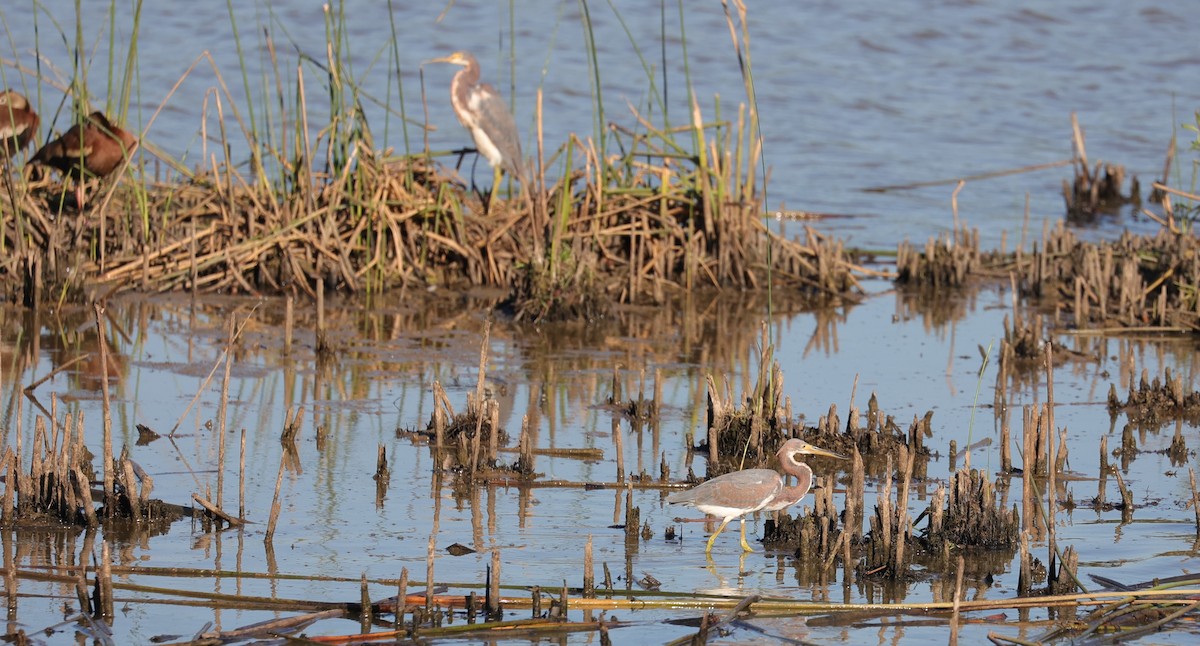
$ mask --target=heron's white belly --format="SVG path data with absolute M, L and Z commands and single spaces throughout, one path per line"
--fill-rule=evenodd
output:
M 471 127 L 471 133 L 479 152 L 489 163 L 494 168 L 500 167 L 503 159 L 501 153 L 484 130 L 478 127 Z
M 734 517 L 759 510 L 768 501 L 764 499 L 761 503 L 749 508 L 743 507 L 738 507 L 724 506 L 717 504 L 705 504 L 703 503 L 692 505 L 697 509 L 709 515 L 724 519 Z

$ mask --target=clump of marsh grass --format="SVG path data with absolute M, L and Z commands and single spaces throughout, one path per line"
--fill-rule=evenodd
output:
M 209 57 L 197 59 L 176 85 L 183 84 L 198 65 L 209 65 L 218 81 L 203 103 L 200 162 L 194 166 L 163 157 L 153 146 L 153 116 L 138 129 L 144 144 L 123 179 L 106 184 L 95 204 L 76 214 L 64 207 L 57 184 L 35 182 L 0 197 L 11 216 L 0 225 L 0 244 L 8 265 L 1 284 L 10 299 L 31 303 L 93 296 L 127 289 L 235 293 L 316 292 L 316 284 L 355 293 L 403 287 L 492 285 L 511 288 L 516 315 L 533 320 L 602 316 L 613 303 L 656 302 L 704 287 L 751 289 L 780 288 L 837 298 L 858 289 L 842 245 L 808 230 L 804 240 L 787 240 L 766 226 L 759 184 L 762 149 L 753 102 L 725 118 L 718 100 L 713 118 L 705 118 L 693 96 L 686 124 L 669 128 L 638 112 L 633 128 L 606 123 L 597 88 L 597 135 L 585 141 L 573 136 L 545 162 L 540 135 L 534 176 L 520 195 L 488 207 L 428 153 L 394 152 L 377 145 L 363 104 L 380 101 L 360 89 L 351 63 L 343 2 L 325 8 L 327 43 L 320 56 L 301 56 L 292 72 L 280 61 L 269 28 L 261 31 L 271 64 L 258 80 L 248 72 L 238 25 L 230 15 L 237 50 L 241 55 L 240 83 L 249 99 L 243 106 L 234 101 L 224 74 Z M 119 60 L 109 60 L 112 113 L 126 116 L 138 54 L 135 41 Z M 80 67 L 70 90 L 81 110 L 88 102 L 87 67 Z M 388 78 L 399 73 L 399 57 L 393 52 L 389 60 Z M 249 164 L 233 158 L 231 150 L 250 149 Z M 399 112 L 407 149 L 407 124 L 402 99 Z M 163 162 L 150 174 L 148 154 Z M 592 48 L 596 87 L 601 73 Z M 83 52 L 83 33 L 76 31 L 76 47 Z
M 603 115 L 602 76 L 586 1 L 581 6 L 597 118 L 593 137 L 588 142 L 570 140 L 561 154 L 565 168 L 571 169 L 576 155 L 583 157 L 581 174 L 564 173 L 545 202 L 553 208 L 547 228 L 546 260 L 526 265 L 527 277 L 513 294 L 519 312 L 537 318 L 576 314 L 580 288 L 599 290 L 595 302 L 663 301 L 670 292 L 687 292 L 704 286 L 750 289 L 788 288 L 814 294 L 840 296 L 858 290 L 852 266 L 840 244 L 806 230 L 806 240 L 789 240 L 771 231 L 764 221 L 764 190 L 758 188 L 763 150 L 754 93 L 744 6 L 736 2 L 741 29 L 727 6 L 726 13 L 748 98 L 732 118 L 724 117 L 717 99 L 714 118 L 705 119 L 688 77 L 688 118 L 683 126 L 670 126 L 665 99 L 651 72 L 652 67 L 642 58 L 653 93 L 646 110 L 635 110 L 633 128 L 608 123 Z M 687 67 L 686 34 L 681 31 L 685 71 Z M 648 115 L 656 110 L 664 116 L 661 124 Z M 641 59 L 641 50 L 631 38 L 632 48 Z

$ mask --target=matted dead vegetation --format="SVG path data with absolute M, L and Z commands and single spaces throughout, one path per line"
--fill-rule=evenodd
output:
M 63 207 L 57 184 L 22 185 L 0 198 L 0 208 L 20 215 L 4 219 L 3 289 L 9 299 L 32 303 L 95 291 L 109 293 L 126 289 L 236 293 L 315 293 L 315 284 L 353 292 L 409 287 L 490 285 L 512 288 L 518 308 L 537 319 L 555 312 L 596 315 L 612 302 L 661 301 L 671 294 L 700 287 L 766 288 L 767 284 L 835 297 L 857 289 L 851 265 L 841 245 L 809 231 L 805 240 L 788 240 L 770 232 L 761 218 L 761 201 L 749 187 L 736 203 L 713 186 L 729 179 L 719 169 L 696 167 L 693 160 L 660 160 L 660 165 L 629 161 L 602 183 L 593 172 L 571 173 L 546 190 L 498 202 L 494 212 L 486 214 L 483 201 L 436 163 L 421 157 L 389 158 L 359 141 L 351 164 L 338 173 L 316 176 L 283 189 L 257 184 L 228 168 L 198 173 L 186 182 L 147 182 L 144 188 L 119 184 L 100 206 L 77 213 Z M 644 158 L 646 137 L 630 144 Z

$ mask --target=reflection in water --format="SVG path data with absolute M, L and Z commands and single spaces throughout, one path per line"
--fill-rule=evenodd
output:
M 706 422 L 706 376 L 731 381 L 731 392 L 748 392 L 757 378 L 764 302 L 756 296 L 695 294 L 682 303 L 650 309 L 628 308 L 603 321 L 532 328 L 492 324 L 487 370 L 490 398 L 499 404 L 499 427 L 531 448 L 498 447 L 502 463 L 525 459 L 541 475 L 533 486 L 492 484 L 463 487 L 441 449 L 396 436 L 395 429 L 425 425 L 435 409 L 435 383 L 458 411 L 475 390 L 483 329 L 497 302 L 496 295 L 434 295 L 376 298 L 367 305 L 332 301 L 325 314 L 334 360 L 316 364 L 315 313 L 302 305 L 295 310 L 293 350 L 283 353 L 284 308 L 279 301 L 126 298 L 109 304 L 105 330 L 114 355 L 114 431 L 155 478 L 155 495 L 182 502 L 216 483 L 220 435 L 212 431 L 219 387 L 200 385 L 223 351 L 230 319 L 249 321 L 233 352 L 226 442 L 246 441 L 248 519 L 264 520 L 280 463 L 288 465 L 277 541 L 255 549 L 262 525 L 221 533 L 179 522 L 166 536 L 119 539 L 112 547 L 117 563 L 171 565 L 201 555 L 206 565 L 237 569 L 239 593 L 299 597 L 312 592 L 278 580 L 254 584 L 250 572 L 353 574 L 354 587 L 327 593 L 356 599 L 358 573 L 391 578 L 428 560 L 436 581 L 482 581 L 494 554 L 502 561 L 505 584 L 575 587 L 585 537 L 594 536 L 597 565 L 617 589 L 632 597 L 651 576 L 667 590 L 697 589 L 743 596 L 749 593 L 855 602 L 949 597 L 953 585 L 931 561 L 931 580 L 908 586 L 858 574 L 850 558 L 837 567 L 788 551 L 745 557 L 722 547 L 702 566 L 698 541 L 658 541 L 670 518 L 659 491 L 639 487 L 643 474 L 679 481 L 693 462 L 685 454 Z M 974 446 L 972 465 L 994 474 L 998 429 L 978 428 L 968 437 L 971 397 L 922 399 L 922 383 L 896 391 L 930 372 L 941 379 L 950 338 L 996 334 L 1003 311 L 992 316 L 993 327 L 968 332 L 970 322 L 997 310 L 983 296 L 955 297 L 957 312 L 938 328 L 919 308 L 939 305 L 897 293 L 851 307 L 799 314 L 800 303 L 777 302 L 767 331 L 795 350 L 784 368 L 787 386 L 801 382 L 797 409 L 821 410 L 860 373 L 899 420 L 917 416 L 936 405 L 929 445 L 935 454 L 907 499 L 917 513 L 930 503 L 919 495 L 946 477 L 948 440 Z M 71 317 L 0 310 L 0 349 L 6 384 L 27 384 L 94 343 L 94 326 L 81 311 Z M 1189 384 L 1196 378 L 1194 344 L 1075 338 L 1071 350 L 1100 356 L 1098 367 L 1069 363 L 1057 373 L 1060 402 L 1078 389 L 1100 402 L 1111 380 L 1124 392 L 1144 368 L 1175 364 Z M 1111 419 L 1101 404 L 1056 408 L 1060 425 L 1070 420 L 1071 470 L 1098 475 L 1097 450 L 1077 448 L 1078 439 L 1106 435 L 1121 459 L 1108 456 L 1128 484 L 1162 474 L 1159 455 L 1180 432 L 1102 423 Z M 987 596 L 990 580 L 1012 583 L 1012 556 L 972 553 L 963 572 L 968 598 Z M 59 407 L 87 412 L 88 444 L 95 446 L 100 417 L 96 400 L 80 397 L 87 376 L 44 382 L 33 394 L 51 404 L 64 391 L 77 396 Z M 870 316 L 872 330 L 899 310 L 929 336 L 904 344 L 848 332 Z M 999 419 L 1021 420 L 1020 412 L 1038 392 L 1037 375 L 1022 385 L 1009 382 Z M 19 435 L 28 447 L 33 409 L 16 414 L 17 393 L 6 392 L 9 446 Z M 8 532 L 9 553 L 22 567 L 39 561 L 32 550 L 49 539 Z M 289 448 L 278 441 L 288 411 L 303 409 L 307 421 Z M 1118 521 L 1123 513 L 1098 508 L 1084 519 L 1059 516 L 1065 524 Z M 1136 514 L 1120 529 L 1128 544 L 1161 545 L 1144 540 Z M 204 619 L 239 625 L 260 618 L 210 609 Z M 75 562 L 99 549 L 81 547 L 78 536 L 58 538 Z M 146 446 L 133 446 L 138 423 L 165 434 Z M 448 560 L 443 549 L 454 542 L 469 544 L 477 553 Z M 387 484 L 372 480 L 381 445 L 386 448 Z M 1059 499 L 1082 498 L 1076 482 L 1057 480 Z M 167 434 L 198 390 L 201 397 L 172 438 Z M 1019 503 L 1021 491 L 999 489 L 1000 507 Z M 839 506 L 845 494 L 835 479 L 828 496 Z M 865 503 L 869 511 L 879 481 L 869 479 Z M 230 592 L 229 582 L 185 584 Z M 24 595 L 34 584 L 22 578 L 15 587 Z M 613 486 L 611 496 L 586 484 Z M 850 422 L 828 421 L 838 433 Z M 236 565 L 228 556 L 237 535 Z M 73 582 L 56 593 L 72 594 Z
M 734 576 L 735 584 L 731 586 L 726 576 L 722 574 L 710 552 L 705 552 L 705 568 L 716 580 L 716 585 L 701 588 L 697 590 L 697 594 L 703 594 L 721 596 L 742 596 L 746 594 L 745 585 L 746 561 L 748 556 L 753 553 L 742 551 L 738 556 L 738 564 Z M 723 566 L 726 570 L 729 566 Z

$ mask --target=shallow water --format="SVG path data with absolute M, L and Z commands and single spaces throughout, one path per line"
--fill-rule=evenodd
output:
M 1191 37 L 1200 27 L 1200 16 L 1186 3 L 1064 2 L 1040 6 L 909 0 L 898 2 L 821 2 L 750 8 L 751 59 L 770 175 L 768 207 L 836 215 L 814 225 L 866 248 L 889 249 L 906 236 L 917 242 L 952 226 L 950 199 L 955 183 L 879 194 L 863 188 L 939 180 L 1065 160 L 1071 158 L 1070 113 L 1077 112 L 1087 135 L 1089 159 L 1123 164 L 1146 185 L 1160 175 L 1171 134 L 1180 135 L 1179 184 L 1190 187 L 1191 133 L 1180 130 L 1200 100 L 1194 77 L 1198 61 Z M 428 111 L 428 148 L 439 152 L 470 145 L 449 107 L 447 87 L 456 67 L 421 63 L 460 47 L 475 51 L 487 80 L 513 99 L 526 155 L 533 155 L 536 91 L 544 89 L 544 139 L 548 155 L 572 133 L 594 138 L 593 97 L 579 3 L 565 0 L 509 4 L 466 0 L 452 3 L 394 3 L 390 17 L 384 4 L 345 3 L 343 12 L 352 72 L 367 98 L 363 103 L 377 144 L 418 153 L 426 146 L 420 127 Z M 201 139 L 203 114 L 211 137 L 216 136 L 214 95 L 219 75 L 244 119 L 248 119 L 247 84 L 260 130 L 275 108 L 276 69 L 289 104 L 294 99 L 298 66 L 303 71 L 311 116 L 320 122 L 326 74 L 312 63 L 298 64 L 297 51 L 316 61 L 326 61 L 326 17 L 321 4 L 290 0 L 235 4 L 233 21 L 225 4 L 167 1 L 143 5 L 131 121 L 166 155 L 204 166 L 218 150 Z M 723 119 L 733 120 L 746 95 L 720 2 L 686 3 L 681 24 L 679 5 L 619 2 L 588 4 L 596 42 L 606 121 L 636 128 L 631 107 L 658 119 L 648 78 L 631 40 L 667 94 L 667 119 L 677 125 L 688 120 L 687 84 L 690 80 L 706 119 L 716 119 L 718 94 Z M 66 44 L 74 41 L 74 2 L 14 2 L 0 10 L 9 37 L 0 53 L 24 73 L 5 67 L 4 84 L 27 88 L 44 117 L 44 130 L 62 130 L 69 118 L 56 114 L 73 58 Z M 1029 197 L 1031 241 L 1046 221 L 1062 216 L 1061 181 L 1072 176 L 1068 167 L 969 182 L 958 197 L 960 216 L 982 232 L 985 246 L 1015 245 L 1022 235 L 1026 193 Z M 88 77 L 95 103 L 112 108 L 108 77 L 119 78 L 134 21 L 122 13 L 111 32 L 106 3 L 82 3 L 83 32 L 92 62 Z M 1086 229 L 1134 222 L 1121 215 L 1078 224 Z M 242 138 L 232 137 L 234 161 L 247 157 Z M 270 32 L 278 62 L 273 64 L 263 32 Z M 413 125 L 404 130 L 399 119 L 402 104 Z M 110 75 L 110 42 L 120 55 Z M 205 53 L 214 60 L 187 71 Z M 36 70 L 55 82 L 33 83 Z M 398 59 L 400 85 L 389 72 Z M 487 182 L 485 167 L 474 178 Z
M 302 599 L 358 600 L 358 576 L 423 578 L 434 510 L 438 509 L 436 580 L 478 583 L 497 548 L 504 584 L 549 586 L 580 585 L 583 544 L 593 537 L 597 572 L 607 563 L 620 589 L 649 572 L 668 590 L 856 601 L 945 599 L 940 577 L 891 590 L 869 584 L 812 584 L 790 555 L 741 554 L 732 533 L 717 539 L 712 569 L 705 568 L 703 524 L 677 524 L 659 492 L 634 490 L 631 499 L 655 536 L 629 547 L 621 530 L 626 493 L 606 488 L 495 486 L 465 501 L 430 485 L 435 464 L 427 447 L 396 432 L 426 426 L 433 409 L 432 384 L 440 382 L 459 411 L 476 385 L 479 347 L 489 296 L 398 296 L 332 304 L 328 313 L 337 360 L 330 366 L 315 363 L 312 308 L 298 304 L 297 347 L 290 357 L 281 352 L 282 301 L 127 297 L 110 304 L 109 342 L 114 350 L 113 432 L 155 479 L 154 497 L 183 504 L 216 484 L 218 442 L 206 424 L 216 416 L 221 376 L 203 384 L 224 343 L 229 318 L 250 319 L 232 369 L 224 500 L 236 509 L 237 440 L 246 432 L 246 530 L 213 534 L 184 521 L 164 535 L 116 544 L 115 561 L 136 568 L 200 567 L 342 578 L 340 582 L 132 577 L 140 584 Z M 918 241 L 950 227 L 949 185 L 880 194 L 859 189 L 1056 161 L 1070 156 L 1069 112 L 1079 110 L 1092 157 L 1122 163 L 1145 180 L 1160 172 L 1169 136 L 1197 102 L 1191 41 L 1200 16 L 1176 4 L 1079 3 L 1031 8 L 915 2 L 825 3 L 751 11 L 753 62 L 771 176 L 770 205 L 846 215 L 813 225 L 863 246 L 889 249 L 906 236 Z M 637 434 L 622 420 L 625 473 L 656 472 L 663 455 L 674 477 L 704 472 L 703 460 L 686 461 L 688 436 L 704 429 L 706 374 L 727 377 L 739 393 L 752 379 L 764 306 L 752 298 L 696 296 L 688 307 L 622 310 L 612 321 L 539 329 L 497 322 L 490 332 L 488 379 L 502 406 L 501 424 L 515 436 L 527 415 L 540 448 L 600 448 L 600 461 L 538 456 L 542 480 L 613 483 L 617 467 L 608 397 L 615 370 L 628 390 L 662 377 L 661 424 Z M 999 339 L 1010 296 L 1001 289 L 931 301 L 870 281 L 864 304 L 813 312 L 778 301 L 769 324 L 794 410 L 812 424 L 834 404 L 845 414 L 854 386 L 860 407 L 873 391 L 900 424 L 934 410 L 932 480 L 949 476 L 948 444 L 993 443 L 972 453 L 972 463 L 994 473 L 999 467 L 994 360 L 979 379 L 980 351 Z M 515 84 L 506 73 L 507 3 L 456 2 L 440 24 L 436 2 L 394 7 L 406 105 L 419 114 L 419 62 L 471 42 L 492 82 L 512 94 L 529 152 L 535 88 L 545 83 L 547 145 L 591 131 L 592 106 L 577 3 L 518 3 Z M 1060 517 L 1059 541 L 1080 551 L 1080 571 L 1133 582 L 1197 569 L 1186 469 L 1165 456 L 1174 429 L 1135 433 L 1143 452 L 1122 468 L 1138 506 L 1129 524 L 1118 513 L 1079 508 Z M 89 446 L 98 447 L 101 415 L 97 361 L 84 362 L 34 389 L 30 399 L 13 393 L 80 353 L 96 353 L 91 311 L 1 312 L 5 443 L 29 451 L 36 405 L 86 411 Z M 1124 396 L 1132 373 L 1172 368 L 1197 387 L 1196 343 L 1172 338 L 1106 339 L 1080 335 L 1059 342 L 1097 357 L 1055 371 L 1056 423 L 1068 430 L 1069 470 L 1085 478 L 1064 485 L 1078 503 L 1095 495 L 1099 437 L 1117 449 L 1125 419 L 1111 420 L 1104 405 L 1110 383 Z M 169 88 L 202 50 L 211 52 L 236 99 L 243 93 L 229 21 L 222 4 L 161 2 L 144 7 L 134 122 L 144 129 Z M 985 247 L 1020 238 L 1026 192 L 1032 201 L 1031 236 L 1062 213 L 1059 185 L 1068 168 L 969 183 L 959 198 L 960 216 L 982 230 Z M 324 28 L 319 6 L 280 2 L 237 7 L 252 87 L 259 88 L 264 57 L 259 27 L 270 26 L 288 75 L 295 73 L 294 47 L 322 59 Z M 718 92 L 727 116 L 743 92 L 719 4 L 689 5 L 685 19 L 693 83 L 707 117 Z M 147 605 L 146 594 L 118 591 L 117 643 L 141 643 L 161 634 L 192 635 L 209 622 L 226 629 L 265 619 L 275 613 Z M 831 642 L 945 640 L 946 626 L 886 619 L 857 629 L 789 619 L 756 619 L 727 638 L 740 643 L 784 637 Z M 609 120 L 631 123 L 625 100 L 644 106 L 649 85 L 611 9 L 592 5 Z M 145 134 L 171 156 L 205 157 L 198 121 L 215 76 L 204 67 L 188 78 Z M 0 9 L 13 40 L 3 56 L 31 69 L 33 47 L 41 47 L 44 69 L 70 64 L 48 16 L 74 30 L 72 3 L 41 2 L 35 43 L 31 2 Z M 373 57 L 390 45 L 390 28 L 380 8 L 347 8 L 356 72 L 369 92 L 399 102 Z M 74 614 L 71 587 L 20 580 L 7 629 L 37 631 Z M 431 149 L 446 150 L 468 143 L 443 98 L 452 68 L 426 67 Z M 298 451 L 283 479 L 283 509 L 272 549 L 262 539 L 282 453 L 278 438 L 288 406 L 305 407 Z M 611 612 L 634 626 L 613 631 L 617 643 L 666 641 L 693 630 L 660 622 L 696 612 Z M 43 532 L 4 532 L 22 566 L 80 559 L 76 536 L 56 550 Z M 672 120 L 686 115 L 677 8 L 666 8 Z M 658 56 L 660 14 L 621 2 L 622 17 L 647 56 Z M 108 41 L 102 3 L 85 3 L 85 36 L 98 44 L 90 79 L 98 98 Z M 1002 599 L 1016 594 L 1014 566 L 999 562 L 991 585 L 968 580 L 971 596 Z M 1044 378 L 1033 375 L 1009 396 L 1016 428 L 1021 405 L 1045 400 Z M 1079 224 L 1087 235 L 1110 236 L 1135 221 L 1122 215 Z M 968 643 L 1023 616 L 1010 612 L 963 628 Z M 386 447 L 392 482 L 378 499 L 373 476 L 377 447 Z M 134 447 L 137 423 L 167 433 L 179 422 L 177 437 Z M 37 102 L 48 124 L 60 96 L 46 83 Z M 457 541 L 480 553 L 452 558 L 440 550 Z M 384 111 L 367 104 L 377 139 L 383 139 Z M 387 122 L 387 144 L 404 149 L 395 116 Z M 936 483 L 923 482 L 910 500 L 916 512 Z M 325 622 L 315 632 L 352 632 L 351 622 Z M 682 542 L 662 540 L 671 525 L 682 526 Z M 1155 640 L 1186 642 L 1195 636 L 1174 632 Z M 1180 433 L 1194 447 L 1197 429 L 1185 425 Z M 375 599 L 395 593 L 377 585 Z M 413 130 L 409 150 L 423 146 Z
M 363 304 L 333 303 L 328 314 L 338 358 L 325 366 L 314 362 L 311 311 L 298 307 L 297 344 L 290 358 L 280 352 L 282 301 L 127 297 L 109 305 L 111 343 L 120 367 L 112 394 L 115 437 L 155 479 L 154 497 L 183 504 L 216 486 L 217 442 L 207 423 L 216 416 L 221 376 L 201 386 L 221 349 L 230 316 L 249 320 L 232 368 L 224 501 L 237 509 L 237 445 L 246 431 L 246 529 L 214 533 L 183 520 L 162 535 L 115 543 L 114 562 L 139 569 L 183 567 L 304 575 L 302 581 L 131 576 L 129 580 L 146 585 L 283 598 L 352 601 L 358 598 L 357 577 L 396 578 L 404 566 L 420 581 L 437 508 L 435 580 L 482 584 L 493 550 L 500 550 L 502 583 L 521 586 L 580 586 L 583 545 L 593 539 L 598 580 L 606 563 L 621 589 L 650 573 L 665 590 L 856 602 L 945 599 L 947 583 L 940 572 L 897 588 L 864 583 L 815 584 L 790 554 L 741 554 L 734 531 L 717 539 L 711 565 L 704 563 L 704 525 L 674 520 L 697 515 L 665 506 L 658 490 L 634 490 L 629 494 L 654 536 L 628 545 L 622 529 L 627 492 L 610 488 L 493 486 L 459 499 L 447 474 L 443 488 L 430 487 L 435 466 L 428 447 L 396 432 L 426 426 L 432 411 L 432 384 L 440 381 L 458 411 L 475 386 L 486 299 L 412 296 Z M 625 472 L 655 474 L 663 456 L 674 477 L 705 470 L 702 458 L 686 462 L 688 435 L 704 432 L 705 374 L 727 377 L 739 393 L 754 372 L 760 309 L 748 302 L 698 299 L 693 308 L 631 312 L 592 326 L 535 329 L 498 322 L 491 329 L 487 378 L 502 407 L 502 426 L 514 436 L 527 416 L 539 448 L 598 448 L 601 460 L 537 456 L 539 479 L 611 484 L 617 478 L 613 416 L 621 425 Z M 972 464 L 993 473 L 999 468 L 996 417 L 990 406 L 995 380 L 994 361 L 986 369 L 975 405 L 979 351 L 999 336 L 1008 295 L 990 290 L 934 308 L 878 282 L 866 303 L 841 310 L 779 314 L 769 325 L 785 377 L 784 394 L 811 424 L 834 403 L 844 415 L 856 377 L 859 406 L 872 392 L 900 424 L 934 410 L 930 481 L 915 483 L 909 504 L 919 513 L 937 484 L 951 474 L 946 447 L 992 440 L 972 453 Z M 1081 554 L 1080 572 L 1133 582 L 1195 570 L 1195 530 L 1185 471 L 1163 455 L 1174 431 L 1138 432 L 1139 453 L 1122 471 L 1138 505 L 1130 523 L 1121 523 L 1121 513 L 1078 508 L 1059 517 L 1058 538 Z M 1098 354 L 1097 362 L 1068 364 L 1055 372 L 1056 424 L 1068 429 L 1069 470 L 1082 478 L 1062 485 L 1078 503 L 1097 495 L 1098 438 L 1108 436 L 1110 450 L 1119 446 L 1124 419 L 1111 420 L 1103 402 L 1110 382 L 1124 394 L 1129 370 L 1177 369 L 1192 389 L 1198 380 L 1194 342 L 1167 339 L 1132 341 L 1063 337 L 1064 346 Z M 6 383 L 28 384 L 77 353 L 93 351 L 86 315 L 64 311 L 35 320 L 28 313 L 5 312 Z M 225 630 L 271 617 L 272 613 L 139 604 L 154 595 L 119 592 L 114 626 L 119 643 L 141 643 L 163 633 L 189 635 L 210 621 Z M 89 446 L 98 447 L 101 415 L 94 375 L 75 368 L 39 386 L 19 404 L 6 394 L 6 443 L 30 447 L 35 401 L 48 409 L 53 394 L 86 413 Z M 8 629 L 38 630 L 72 614 L 73 591 L 22 579 Z M 793 618 L 750 621 L 769 634 L 857 644 L 862 629 L 908 640 L 945 627 L 812 626 Z M 605 404 L 615 370 L 631 397 L 644 372 L 647 397 L 656 373 L 662 378 L 661 423 L 639 432 Z M 288 406 L 305 407 L 297 451 L 282 479 L 283 511 L 270 550 L 262 539 L 282 452 L 279 436 Z M 658 622 L 696 611 L 611 612 L 634 626 L 614 629 L 614 639 L 659 642 L 687 634 L 688 628 Z M 971 570 L 994 575 L 991 586 L 967 576 L 972 597 L 1003 598 L 1017 594 L 1013 562 L 973 561 Z M 184 416 L 176 436 L 135 447 L 137 423 L 167 434 L 199 390 L 199 404 Z M 385 446 L 392 480 L 380 497 L 372 478 L 377 447 Z M 1038 378 L 1010 399 L 1019 429 L 1019 406 L 1046 398 Z M 15 561 L 24 567 L 67 559 L 58 551 L 23 554 Z M 973 641 L 1004 622 L 995 616 L 962 630 Z M 355 630 L 349 621 L 323 621 L 312 634 Z M 16 545 L 42 545 L 43 534 L 17 531 Z M 451 558 L 443 550 L 458 542 L 479 552 Z M 744 625 L 729 637 L 738 643 L 757 637 Z M 683 529 L 681 542 L 662 539 L 670 526 Z M 1195 445 L 1195 428 L 1183 428 L 1185 440 Z M 760 521 L 751 523 L 751 541 L 762 532 Z M 395 593 L 377 584 L 374 599 Z M 340 582 L 313 582 L 324 576 L 346 578 Z M 1118 498 L 1110 479 L 1106 496 Z M 318 444 L 315 427 L 328 433 Z M 1045 544 L 1033 549 L 1044 560 Z

